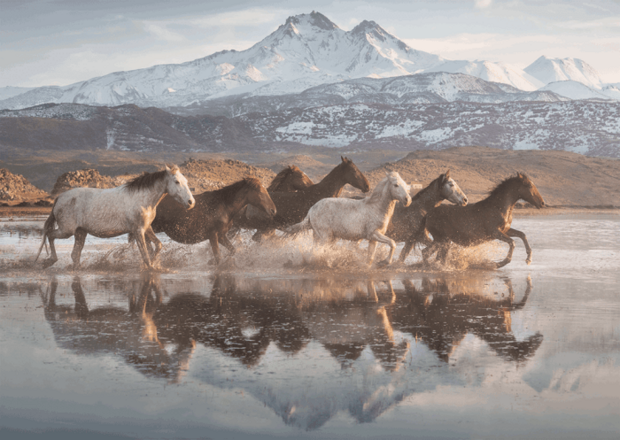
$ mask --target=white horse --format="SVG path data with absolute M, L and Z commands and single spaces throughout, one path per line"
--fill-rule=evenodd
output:
M 75 235 L 75 244 L 71 255 L 75 267 L 79 267 L 81 253 L 87 234 L 102 238 L 109 238 L 129 233 L 134 237 L 144 262 L 149 269 L 153 267 L 145 241 L 145 234 L 151 238 L 154 234 L 150 226 L 156 214 L 156 208 L 165 195 L 169 194 L 188 210 L 196 204 L 186 180 L 176 165 L 171 168 L 167 166 L 164 171 L 146 173 L 121 186 L 108 189 L 86 188 L 75 188 L 63 193 L 56 198 L 51 213 L 44 226 L 43 239 L 35 261 L 38 259 L 47 238 L 50 245 L 51 255 L 43 264 L 44 268 L 51 266 L 58 260 L 54 244 L 55 239 L 65 239 Z M 55 222 L 59 227 L 54 229 Z
M 288 233 L 294 234 L 307 229 L 313 229 L 315 242 L 331 242 L 336 239 L 357 240 L 365 239 L 369 240 L 368 255 L 368 265 L 372 264 L 377 242 L 386 243 L 391 247 L 389 257 L 381 264 L 391 264 L 396 245 L 393 240 L 384 235 L 394 211 L 397 200 L 405 206 L 411 205 L 411 197 L 409 193 L 409 187 L 397 172 L 390 172 L 376 187 L 370 196 L 364 199 L 332 198 L 326 198 L 314 204 L 303 221 L 287 229 Z

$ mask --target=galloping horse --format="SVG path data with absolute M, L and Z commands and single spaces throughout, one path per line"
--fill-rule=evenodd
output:
M 308 187 L 314 185 L 313 181 L 302 171 L 296 165 L 290 165 L 278 173 L 274 178 L 267 189 L 268 192 L 292 192 L 307 188 Z M 241 210 L 238 215 L 249 218 L 260 218 L 263 216 L 262 211 L 255 209 L 252 205 L 248 205 L 246 208 Z M 235 218 L 232 222 L 238 224 L 244 220 Z
M 447 205 L 442 205 L 430 211 L 425 219 L 424 228 L 433 236 L 433 243 L 422 251 L 424 262 L 442 247 L 438 255 L 445 264 L 450 241 L 462 246 L 471 246 L 494 240 L 500 240 L 509 244 L 510 248 L 506 258 L 495 265 L 498 269 L 510 263 L 515 246 L 512 237 L 519 237 L 523 242 L 527 252 L 526 264 L 530 264 L 532 259 L 532 251 L 524 233 L 511 228 L 514 204 L 521 198 L 540 209 L 545 206 L 545 202 L 533 182 L 524 174 L 518 172 L 517 176 L 506 179 L 494 188 L 487 198 L 474 204 L 463 207 Z
M 128 233 L 135 237 L 139 251 L 146 266 L 152 270 L 153 267 L 145 240 L 145 234 L 152 234 L 150 226 L 156 214 L 156 207 L 167 193 L 187 209 L 193 208 L 195 202 L 187 184 L 187 180 L 176 165 L 171 168 L 166 167 L 164 171 L 146 173 L 119 187 L 108 189 L 86 188 L 75 188 L 63 193 L 56 198 L 51 213 L 44 226 L 43 239 L 35 261 L 39 258 L 47 237 L 51 251 L 51 257 L 44 261 L 43 267 L 49 267 L 58 260 L 55 249 L 54 240 L 59 238 L 64 239 L 75 235 L 75 243 L 72 253 L 73 267 L 79 267 L 81 254 L 87 234 L 102 238 L 109 238 Z M 53 229 L 55 224 L 59 225 L 57 229 Z
M 468 204 L 468 199 L 458 185 L 450 176 L 450 170 L 442 174 L 427 186 L 412 197 L 412 203 L 408 207 L 398 204 L 395 208 L 393 216 L 385 234 L 396 242 L 406 242 L 400 254 L 399 261 L 404 262 L 407 256 L 415 244 L 423 241 L 429 244 L 430 240 L 426 234 L 423 225 L 423 220 L 429 211 L 440 204 L 443 200 L 447 200 L 454 204 L 464 206 Z
M 254 240 L 259 241 L 262 235 L 271 233 L 276 229 L 297 223 L 304 219 L 310 208 L 320 200 L 329 197 L 338 197 L 347 183 L 364 192 L 369 192 L 370 186 L 366 178 L 350 159 L 341 156 L 341 163 L 318 183 L 295 192 L 271 192 L 270 195 L 278 210 L 276 216 L 271 220 L 260 217 L 244 218 L 239 219 L 239 227 L 249 229 L 257 229 Z
M 225 246 L 231 253 L 235 253 L 235 248 L 228 239 L 226 235 L 236 214 L 247 205 L 252 205 L 271 219 L 276 213 L 276 208 L 268 193 L 257 178 L 246 178 L 231 185 L 215 191 L 208 191 L 195 196 L 196 208 L 189 212 L 179 211 L 178 206 L 172 198 L 166 197 L 158 207 L 157 214 L 151 225 L 151 232 L 164 232 L 175 241 L 186 244 L 193 244 L 209 240 L 217 263 L 221 260 L 218 242 Z M 147 237 L 156 244 L 155 257 L 161 248 L 161 243 L 153 233 Z
M 384 235 L 393 213 L 397 201 L 408 207 L 411 203 L 411 197 L 409 193 L 409 186 L 405 183 L 397 172 L 390 172 L 376 187 L 370 196 L 364 199 L 334 198 L 329 198 L 319 201 L 311 208 L 303 221 L 286 229 L 290 233 L 297 233 L 307 229 L 313 229 L 315 241 L 330 242 L 338 238 L 350 240 L 356 240 L 365 239 L 369 240 L 368 255 L 368 265 L 372 263 L 377 242 L 387 243 L 390 247 L 390 254 L 383 264 L 391 264 L 396 246 L 395 242 Z

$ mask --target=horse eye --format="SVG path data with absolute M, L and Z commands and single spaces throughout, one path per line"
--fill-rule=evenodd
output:
M 394 187 L 398 187 L 399 185 L 398 184 L 394 184 Z
M 180 184 L 180 182 L 179 181 L 175 181 L 176 184 Z

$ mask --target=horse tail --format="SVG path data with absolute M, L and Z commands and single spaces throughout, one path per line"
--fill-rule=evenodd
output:
M 305 216 L 307 217 L 301 222 L 293 225 L 285 229 L 285 232 L 289 235 L 295 235 L 304 231 L 312 228 L 310 223 L 309 216 Z
M 51 213 L 47 220 L 45 221 L 43 229 L 43 235 L 41 244 L 38 250 L 38 252 L 34 261 L 35 262 L 37 261 L 41 253 L 43 248 L 46 244 L 46 239 L 48 238 L 48 234 L 52 231 L 56 222 L 56 219 L 54 215 L 54 208 L 58 199 L 56 199 L 53 204 Z

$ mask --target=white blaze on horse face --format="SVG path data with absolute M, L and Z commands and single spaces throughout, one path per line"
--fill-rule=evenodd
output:
M 454 204 L 462 206 L 467 206 L 468 201 L 466 196 L 455 181 L 450 177 L 443 186 L 443 192 L 444 198 Z
M 191 209 L 195 205 L 195 201 L 188 186 L 188 180 L 178 171 L 172 173 L 170 169 L 166 167 L 167 175 L 168 179 L 167 184 L 167 193 L 187 209 Z

